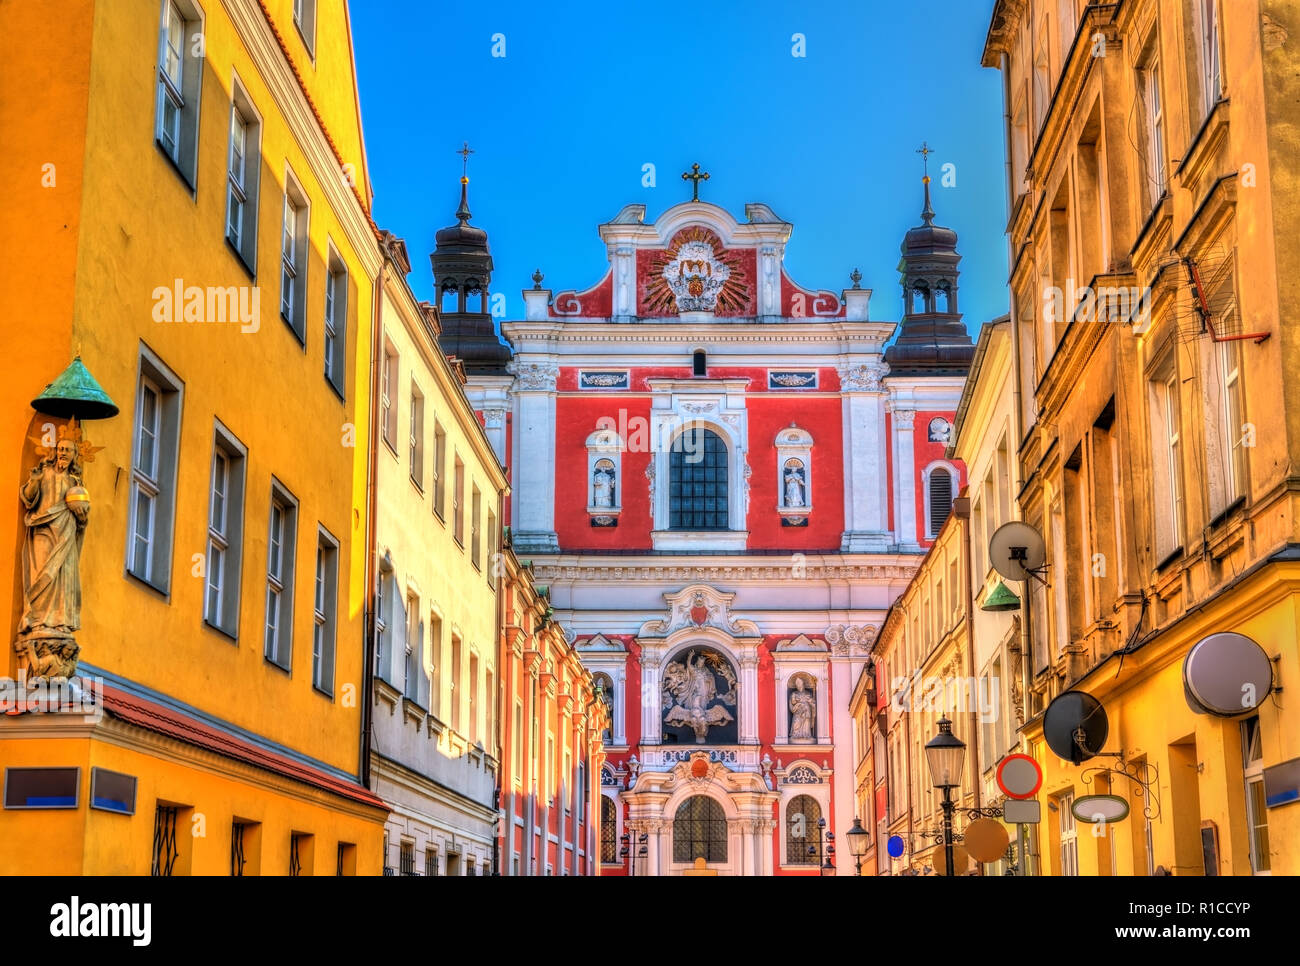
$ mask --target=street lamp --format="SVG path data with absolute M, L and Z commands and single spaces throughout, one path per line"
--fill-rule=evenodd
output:
M 856 867 L 856 875 L 860 876 L 862 860 L 869 845 L 869 833 L 862 826 L 859 819 L 855 817 L 852 828 L 845 835 L 848 841 L 849 850 L 855 861 Z
M 818 859 L 820 851 L 819 868 L 819 876 L 825 875 L 828 870 L 834 871 L 833 857 L 835 852 L 834 841 L 834 833 L 826 829 L 827 823 L 825 817 L 818 819 L 817 845 L 809 845 L 808 853 L 811 858 Z
M 620 839 L 621 845 L 620 858 L 629 859 L 629 876 L 635 876 L 636 859 L 638 855 L 644 859 L 648 854 L 648 848 L 646 844 L 648 840 L 648 833 L 641 832 L 637 839 L 638 849 L 634 851 L 631 847 L 631 837 L 625 832 Z
M 945 717 L 938 721 L 939 733 L 924 746 L 933 787 L 943 791 L 944 841 L 947 875 L 951 877 L 955 874 L 954 867 L 952 820 L 954 805 L 951 795 L 952 789 L 959 786 L 964 765 L 966 745 L 952 733 L 951 722 Z

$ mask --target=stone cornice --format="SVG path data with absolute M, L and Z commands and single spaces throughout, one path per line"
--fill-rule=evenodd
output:
M 552 582 L 568 580 L 589 582 L 594 580 L 651 582 L 786 581 L 793 579 L 792 568 L 796 565 L 788 557 L 742 559 L 710 560 L 689 564 L 674 562 L 648 562 L 644 558 L 592 557 L 560 557 L 553 560 L 534 558 L 538 579 Z M 910 580 L 915 574 L 922 558 L 918 556 L 887 557 L 880 563 L 861 562 L 823 563 L 811 554 L 802 564 L 802 580 Z
M 551 351 L 546 347 L 588 345 L 596 352 L 610 345 L 699 343 L 702 339 L 710 344 L 773 344 L 828 347 L 825 351 L 836 353 L 880 353 L 898 324 L 892 322 L 831 320 L 820 319 L 813 323 L 797 320 L 759 325 L 658 323 L 626 324 L 592 320 L 570 320 L 562 324 L 516 321 L 502 323 L 502 331 L 518 353 Z

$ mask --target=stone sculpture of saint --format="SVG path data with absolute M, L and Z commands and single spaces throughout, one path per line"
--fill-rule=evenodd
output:
M 603 468 L 599 468 L 593 477 L 594 505 L 598 507 L 613 507 L 613 475 Z
M 686 671 L 686 686 L 683 705 L 689 713 L 703 715 L 709 703 L 716 696 L 716 684 L 713 672 L 707 665 L 704 655 L 696 656 L 692 650 L 685 663 Z
M 800 507 L 805 506 L 803 480 L 798 470 L 791 469 L 785 473 L 785 487 L 786 507 Z
M 798 678 L 790 694 L 789 705 L 791 714 L 790 739 L 797 741 L 814 741 L 813 726 L 815 710 L 815 695 L 807 689 L 803 678 Z
M 89 512 L 89 499 L 82 485 L 80 430 L 74 424 L 64 430 L 53 451 L 42 448 L 40 459 L 20 488 L 19 497 L 24 509 L 25 536 L 21 564 L 23 583 L 23 609 L 13 647 L 24 657 L 29 679 L 63 679 L 75 673 L 79 650 L 74 633 L 80 626 L 81 596 L 79 558 Z

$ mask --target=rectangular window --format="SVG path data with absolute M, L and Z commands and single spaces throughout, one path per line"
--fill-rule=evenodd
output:
M 256 219 L 260 164 L 260 136 L 261 124 L 249 98 L 236 78 L 234 82 L 229 129 L 229 142 L 227 163 L 226 238 L 251 274 L 256 275 Z
M 441 519 L 444 515 L 445 497 L 445 472 L 446 434 L 440 423 L 435 420 L 433 460 L 432 468 L 433 482 L 433 510 Z
M 294 23 L 309 55 L 314 59 L 315 28 L 316 14 L 316 0 L 293 0 L 293 15 Z
M 481 567 L 480 552 L 480 534 L 479 523 L 481 516 L 481 495 L 477 486 L 472 486 L 470 529 L 471 539 L 471 562 L 477 568 Z
M 282 222 L 280 315 L 293 331 L 300 343 L 305 343 L 306 333 L 305 301 L 309 221 L 309 205 L 304 193 L 291 172 L 287 172 Z
M 76 809 L 79 802 L 79 781 L 80 769 L 75 767 L 57 767 L 53 768 L 6 768 L 4 778 L 4 809 Z
M 1163 123 L 1163 102 L 1160 85 L 1161 81 L 1159 58 L 1154 52 L 1154 47 L 1139 70 L 1139 89 L 1143 103 L 1144 115 L 1144 125 L 1145 173 L 1148 185 L 1148 203 L 1152 208 L 1166 192 L 1166 171 Z
M 415 851 L 413 842 L 402 842 L 400 845 L 400 862 L 399 871 L 401 876 L 415 876 Z
M 1243 396 L 1241 384 L 1240 342 L 1230 341 L 1217 344 L 1221 384 L 1223 388 L 1223 410 L 1221 419 L 1227 501 L 1229 505 L 1244 494 L 1246 489 L 1246 427 L 1244 421 Z
M 488 585 L 495 590 L 497 573 L 500 563 L 496 512 L 490 509 L 487 514 L 486 537 L 486 545 L 487 565 L 486 572 Z
M 436 611 L 431 611 L 429 625 L 429 643 L 432 668 L 430 698 L 430 711 L 436 717 L 440 717 L 441 711 L 441 668 L 443 661 L 442 619 Z
M 129 573 L 164 593 L 169 592 L 170 584 L 178 448 L 182 398 L 182 384 L 158 359 L 146 350 L 141 351 L 134 430 L 134 451 L 132 468 L 127 569 Z
M 159 877 L 169 877 L 174 874 L 177 861 L 180 857 L 177 830 L 179 807 L 158 803 L 155 810 L 155 818 L 152 848 L 151 875 Z
M 410 465 L 410 479 L 423 491 L 424 473 L 423 427 L 424 415 L 424 398 L 414 380 L 411 385 L 411 397 L 408 442 Z
M 211 471 L 207 545 L 205 568 L 206 590 L 204 608 L 204 621 L 232 637 L 237 637 L 240 590 L 246 449 L 219 422 L 215 430 Z
M 439 875 L 438 860 L 438 853 L 436 849 L 429 849 L 426 851 L 425 864 L 425 877 L 435 877 Z
M 1156 489 L 1156 551 L 1158 560 L 1163 560 L 1183 543 L 1183 514 L 1182 451 L 1179 386 L 1172 356 L 1152 382 L 1152 433 L 1155 452 L 1153 481 Z
M 333 695 L 334 683 L 337 609 L 337 578 L 338 542 L 323 528 L 319 528 L 318 537 L 314 601 L 313 662 L 313 686 L 324 694 Z
M 420 662 L 423 645 L 423 624 L 420 614 L 420 600 L 417 595 L 408 593 L 407 600 L 407 618 L 408 622 L 404 660 L 403 693 L 406 698 L 413 701 L 417 700 L 418 684 L 418 676 L 421 671 Z
M 1198 8 L 1197 26 L 1200 37 L 1200 75 L 1203 117 L 1207 116 L 1221 97 L 1223 92 L 1220 4 L 1219 0 L 1196 0 Z
M 464 547 L 464 465 L 457 455 L 454 464 L 453 499 L 453 534 L 458 544 Z
M 1252 872 L 1256 874 L 1269 873 L 1271 869 L 1268 820 L 1263 773 L 1262 742 L 1259 715 L 1254 715 L 1240 722 L 1246 801 L 1247 832 L 1249 841 Z
M 137 777 L 97 767 L 91 768 L 90 808 L 130 815 L 135 813 L 137 783 Z
M 1076 820 L 1072 811 L 1074 796 L 1072 792 L 1061 795 L 1058 800 L 1060 831 L 1060 857 L 1061 863 L 1060 876 L 1078 876 L 1078 849 Z
M 452 638 L 450 666 L 450 685 L 451 719 L 450 723 L 453 730 L 459 732 L 461 727 L 461 689 L 460 685 L 461 665 L 461 638 L 453 633 Z
M 396 454 L 396 391 L 398 372 L 398 356 L 391 343 L 385 342 L 381 378 L 381 430 L 383 438 Z
M 203 66 L 203 21 L 201 9 L 193 2 L 163 1 L 158 43 L 155 141 L 191 188 L 195 187 L 199 104 Z
M 348 273 L 343 262 L 331 248 L 329 256 L 325 290 L 324 333 L 324 372 L 326 379 L 341 397 L 346 397 L 345 383 L 346 373 L 347 326 Z
M 468 738 L 471 743 L 478 742 L 480 738 L 480 731 L 478 719 L 479 703 L 478 689 L 479 675 L 479 657 L 475 654 L 471 654 L 469 664 L 468 697 L 468 723 L 469 729 Z
M 514 712 L 514 719 L 511 738 L 513 772 L 513 776 L 516 783 L 521 782 L 523 777 L 522 768 L 523 724 L 523 702 L 517 700 Z
M 549 731 L 547 735 L 546 748 L 545 769 L 544 773 L 545 779 L 545 785 L 543 789 L 542 800 L 549 805 L 553 806 L 554 802 L 555 782 L 555 774 L 554 737 Z
M 384 669 L 389 666 L 391 655 L 392 634 L 388 620 L 388 611 L 392 590 L 392 575 L 380 573 L 376 584 L 375 607 L 376 675 L 381 678 L 385 678 Z
M 264 656 L 266 660 L 286 670 L 291 667 L 293 603 L 297 514 L 297 501 L 288 491 L 273 480 L 269 517 L 266 602 L 264 628 Z

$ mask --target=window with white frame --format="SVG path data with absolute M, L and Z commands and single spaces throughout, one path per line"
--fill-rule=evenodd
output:
M 235 78 L 230 115 L 228 153 L 227 158 L 226 239 L 237 253 L 250 273 L 256 274 L 257 201 L 260 169 L 260 120 L 242 86 Z
M 1225 473 L 1226 502 L 1230 504 L 1246 492 L 1246 449 L 1245 444 L 1247 428 L 1244 421 L 1244 408 L 1241 381 L 1241 343 L 1236 340 L 1217 343 L 1219 373 L 1223 395 L 1223 403 L 1220 421 Z
M 429 710 L 436 718 L 441 716 L 441 670 L 443 662 L 443 622 L 440 613 L 435 609 L 430 612 L 429 624 L 430 682 Z
M 432 469 L 433 485 L 433 509 L 440 519 L 444 516 L 446 481 L 445 463 L 446 457 L 446 433 L 441 424 L 435 418 L 434 427 L 434 439 Z
M 345 264 L 331 248 L 328 261 L 325 284 L 324 336 L 324 374 L 329 383 L 342 398 L 346 396 L 345 380 L 346 376 L 348 274 Z
M 422 671 L 421 665 L 423 642 L 423 622 L 421 618 L 420 600 L 417 594 L 408 591 L 406 606 L 407 622 L 403 677 L 403 696 L 412 701 L 417 700 L 418 688 L 418 678 Z
M 309 205 L 304 193 L 291 172 L 287 171 L 282 217 L 282 237 L 280 266 L 281 282 L 280 314 L 301 342 L 305 342 L 306 334 L 305 301 L 309 220 Z
M 415 382 L 412 380 L 408 436 L 408 448 L 411 480 L 422 493 L 424 481 L 424 458 L 423 437 L 424 415 L 424 396 Z
M 287 670 L 291 667 L 294 573 L 298 503 L 288 490 L 273 480 L 269 517 L 268 532 L 267 583 L 264 629 L 264 656 L 267 661 Z
M 392 451 L 396 454 L 397 438 L 397 413 L 396 409 L 399 356 L 392 343 L 385 339 L 382 362 L 380 403 L 381 413 L 381 435 Z
M 210 480 L 208 532 L 205 571 L 206 588 L 203 620 L 232 637 L 237 636 L 241 570 L 246 448 L 218 422 L 215 430 Z
M 1156 369 L 1150 384 L 1150 405 L 1153 451 L 1153 483 L 1155 491 L 1156 560 L 1162 561 L 1183 544 L 1184 504 L 1182 469 L 1182 445 L 1179 386 L 1174 356 L 1171 352 L 1164 363 Z
M 164 0 L 159 31 L 155 138 L 159 146 L 191 188 L 196 185 L 198 114 L 203 67 L 203 13 L 196 3 Z
M 1153 38 L 1138 70 L 1138 87 L 1143 109 L 1143 148 L 1145 171 L 1148 187 L 1148 206 L 1154 206 L 1165 193 L 1167 182 L 1164 140 L 1164 118 L 1160 62 Z
M 1197 14 L 1197 29 L 1199 36 L 1200 78 L 1202 117 L 1207 116 L 1221 97 L 1225 87 L 1222 68 L 1221 12 L 1219 0 L 1196 0 Z
M 376 675 L 386 679 L 385 669 L 391 665 L 392 632 L 390 625 L 390 614 L 393 589 L 393 574 L 380 572 L 376 586 L 375 607 Z
M 469 660 L 469 672 L 467 692 L 468 704 L 468 740 L 472 743 L 478 742 L 480 738 L 479 707 L 480 703 L 478 691 L 479 685 L 479 656 L 475 653 L 471 653 Z
M 315 36 L 317 0 L 293 0 L 293 18 L 295 26 L 309 55 L 315 59 Z
M 481 493 L 476 485 L 471 485 L 470 520 L 471 562 L 475 568 L 481 567 L 480 546 Z
M 334 683 L 337 607 L 338 542 L 325 528 L 319 528 L 318 535 L 313 621 L 313 687 L 327 695 L 333 695 Z
M 1240 722 L 1240 728 L 1246 799 L 1247 832 L 1252 873 L 1256 875 L 1271 874 L 1271 861 L 1269 835 L 1269 819 L 1264 786 L 1262 741 L 1259 715 L 1253 715 Z
M 464 488 L 465 474 L 463 461 L 456 455 L 454 462 L 453 505 L 453 535 L 457 543 L 463 548 L 464 544 Z
M 459 733 L 461 726 L 461 710 L 462 696 L 461 677 L 462 643 L 461 637 L 453 632 L 451 643 L 451 654 L 449 670 L 450 674 L 450 684 L 449 697 L 451 704 L 450 724 L 453 730 Z
M 170 587 L 178 448 L 182 398 L 182 383 L 152 352 L 142 348 L 139 365 L 134 433 L 134 450 L 132 468 L 127 570 L 134 576 L 166 594 Z
M 1078 848 L 1076 819 L 1073 813 L 1074 793 L 1070 792 L 1061 795 L 1058 799 L 1060 835 L 1060 876 L 1078 876 Z

